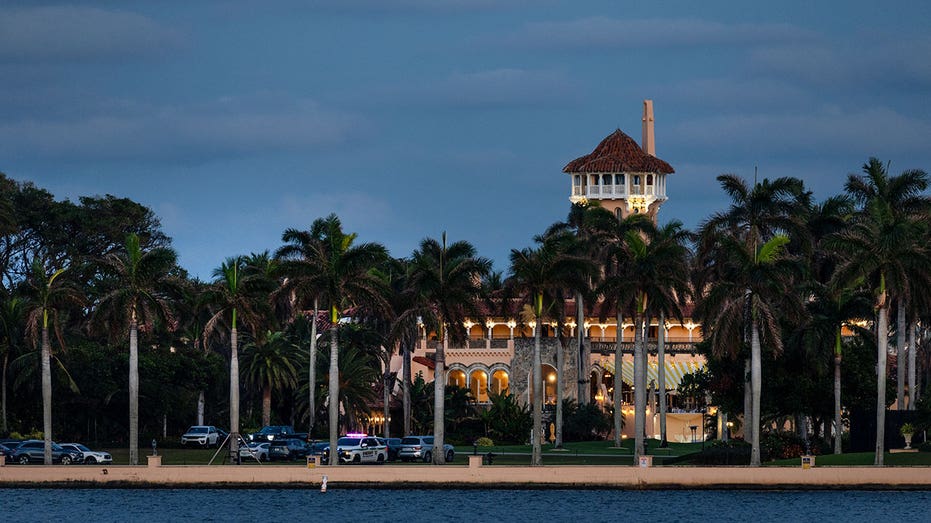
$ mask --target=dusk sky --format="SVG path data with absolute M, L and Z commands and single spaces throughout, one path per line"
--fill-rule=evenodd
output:
M 395 257 L 408 256 L 424 236 L 468 240 L 506 272 L 509 249 L 530 245 L 532 237 L 568 214 L 570 182 L 562 166 L 592 149 L 618 127 L 639 141 L 642 99 L 654 99 L 657 155 L 674 166 L 660 220 L 680 219 L 690 228 L 728 202 L 714 178 L 725 171 L 752 179 L 755 165 L 761 177 L 798 176 L 822 199 L 842 190 L 844 180 L 872 155 L 891 163 L 891 173 L 931 166 L 931 1 L 664 2 L 475 0 L 159 1 L 13 2 L 0 6 L 0 170 L 13 179 L 31 181 L 62 199 L 107 194 L 131 198 L 155 210 L 187 270 L 205 280 L 226 256 L 277 249 L 285 227 L 307 228 L 314 219 L 335 212 L 361 241 L 381 241 Z

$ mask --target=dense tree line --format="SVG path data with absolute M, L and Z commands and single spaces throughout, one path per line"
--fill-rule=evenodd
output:
M 621 219 L 587 201 L 573 205 L 566 220 L 546 228 L 531 247 L 513 250 L 506 279 L 467 242 L 426 238 L 408 258 L 392 258 L 381 244 L 359 242 L 333 215 L 312 221 L 308 229 L 286 229 L 277 251 L 234 256 L 221 263 L 208 283 L 190 277 L 180 266 L 156 215 L 138 203 L 108 195 L 61 202 L 39 187 L 0 176 L 0 360 L 2 364 L 2 433 L 43 433 L 46 438 L 125 444 L 136 463 L 139 440 L 175 438 L 181 428 L 196 422 L 229 427 L 233 451 L 243 430 L 275 422 L 304 425 L 311 434 L 334 442 L 342 430 L 365 427 L 374 406 L 382 406 L 389 432 L 435 432 L 437 445 L 489 435 L 504 441 L 533 441 L 533 464 L 542 463 L 541 437 L 528 438 L 542 423 L 541 327 L 534 329 L 532 404 L 524 407 L 511 396 L 494 397 L 489 408 L 476 410 L 468 392 L 410 375 L 411 353 L 422 328 L 437 335 L 436 367 L 444 370 L 446 344 L 457 345 L 467 337 L 462 321 L 486 313 L 537 326 L 553 321 L 562 350 L 557 351 L 557 398 L 567 398 L 562 386 L 566 365 L 588 366 L 587 343 L 580 343 L 571 363 L 561 358 L 570 345 L 565 305 L 573 297 L 582 313 L 632 320 L 635 326 L 634 350 L 635 457 L 644 452 L 647 324 L 683 318 L 690 306 L 703 326 L 707 373 L 686 381 L 735 419 L 742 415 L 753 464 L 760 464 L 762 437 L 791 421 L 803 438 L 830 442 L 841 452 L 840 427 L 848 424 L 850 410 L 874 408 L 877 422 L 877 464 L 881 464 L 885 408 L 916 409 L 918 392 L 928 380 L 928 301 L 931 279 L 927 177 L 922 170 L 888 175 L 887 166 L 872 158 L 858 175 L 850 175 L 843 194 L 816 203 L 799 179 L 783 178 L 751 184 L 731 174 L 717 178 L 732 204 L 707 218 L 694 233 L 675 221 L 659 226 L 640 214 Z M 588 386 L 581 380 L 576 402 L 557 401 L 555 442 L 613 432 L 606 419 L 592 408 Z M 623 421 L 618 395 L 608 413 L 618 440 Z M 895 374 L 886 372 L 889 337 L 895 337 Z M 400 377 L 386 370 L 393 353 L 403 357 Z M 661 395 L 661 434 L 665 445 L 665 397 Z M 657 354 L 663 370 L 664 341 L 660 333 Z

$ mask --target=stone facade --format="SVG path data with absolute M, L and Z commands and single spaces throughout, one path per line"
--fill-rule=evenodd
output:
M 510 390 L 513 395 L 525 404 L 529 404 L 529 397 L 530 379 L 532 375 L 534 342 L 534 338 L 514 338 L 514 356 L 510 363 Z M 563 388 L 565 397 L 570 398 L 577 401 L 578 361 L 576 340 L 571 340 L 564 353 Z M 541 339 L 541 361 L 543 365 L 548 365 L 556 369 L 556 357 L 561 345 L 557 338 L 547 337 Z

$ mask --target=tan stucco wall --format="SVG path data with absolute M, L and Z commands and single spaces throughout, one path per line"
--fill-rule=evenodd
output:
M 613 466 L 470 466 L 456 464 L 439 467 L 429 466 L 351 466 L 306 468 L 302 466 L 166 466 L 162 467 L 98 466 L 0 466 L 0 486 L 55 483 L 182 485 L 203 484 L 247 486 L 280 485 L 318 487 L 324 475 L 328 476 L 328 488 L 337 488 L 341 485 L 396 486 L 407 483 L 416 483 L 427 487 L 455 485 L 470 486 L 480 485 L 499 486 L 545 485 L 558 486 L 597 486 L 609 488 L 772 488 L 776 487 L 801 488 L 931 487 L 931 467 L 876 468 L 872 467 L 818 467 L 806 470 L 801 468 L 697 467 L 666 467 L 644 468 Z

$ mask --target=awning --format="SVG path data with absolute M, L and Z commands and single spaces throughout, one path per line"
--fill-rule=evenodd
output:
M 682 376 L 698 371 L 704 367 L 704 362 L 694 360 L 685 362 L 679 361 L 669 361 L 665 362 L 666 375 L 666 389 L 677 389 L 682 380 Z M 624 383 L 633 386 L 634 375 L 633 362 L 625 360 L 622 363 L 622 369 L 621 376 Z M 652 380 L 658 383 L 658 363 L 654 361 L 650 361 L 647 365 L 647 384 Z M 606 359 L 601 362 L 602 367 L 609 372 L 616 374 L 615 372 L 613 359 Z
M 422 365 L 432 370 L 435 369 L 435 361 L 429 358 L 422 356 L 416 356 L 412 358 L 412 361 Z

